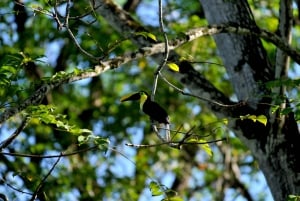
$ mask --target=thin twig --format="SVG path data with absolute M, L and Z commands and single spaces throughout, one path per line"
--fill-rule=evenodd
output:
M 194 64 L 206 64 L 215 65 L 223 67 L 226 67 L 224 65 L 219 63 L 206 61 L 188 61 L 189 63 Z
M 15 191 L 19 192 L 23 194 L 30 195 L 32 195 L 32 193 L 21 190 L 23 188 L 19 188 L 15 187 L 12 185 L 8 183 L 7 182 L 6 180 L 2 179 L 0 179 L 1 183 L 2 182 L 10 188 Z
M 126 147 L 127 146 L 138 148 L 146 148 L 155 147 L 163 145 L 167 145 L 170 146 L 170 143 L 174 145 L 172 147 L 179 149 L 181 148 L 177 146 L 180 145 L 194 145 L 207 144 L 214 143 L 227 140 L 227 138 L 222 138 L 220 139 L 204 142 L 183 142 L 179 141 L 175 142 L 165 142 L 154 144 L 139 144 L 125 143 Z
M 170 132 L 174 132 L 175 133 L 172 138 L 174 138 L 177 134 L 181 134 L 186 135 L 187 133 L 188 132 L 180 131 L 183 126 L 184 125 L 180 125 L 178 129 L 176 130 L 169 129 Z M 206 125 L 207 126 L 202 126 L 197 129 L 199 130 L 203 130 L 207 128 L 208 126 L 218 123 L 222 122 L 222 120 L 214 122 L 213 122 Z M 200 135 L 193 132 L 192 134 L 190 131 L 188 131 L 191 135 L 199 137 L 204 138 L 211 136 L 213 134 Z M 216 129 L 220 129 L 222 127 L 220 126 L 212 130 L 213 129 L 211 129 L 214 133 Z M 162 127 L 158 127 L 158 129 L 163 129 L 167 130 L 166 129 Z M 233 118 L 236 119 L 241 119 L 239 118 Z M 195 127 L 194 125 L 193 128 Z
M 74 42 L 77 48 L 85 55 L 94 60 L 99 61 L 97 60 L 101 59 L 100 57 L 96 57 L 89 53 L 81 47 L 81 46 L 74 35 L 69 26 L 70 9 L 70 6 L 71 0 L 68 0 L 68 2 L 66 8 L 66 14 L 64 26 L 72 39 Z
M 160 71 L 159 74 L 163 81 L 165 82 L 174 89 L 183 95 L 184 95 L 200 99 L 201 100 L 223 107 L 234 107 L 241 106 L 246 103 L 242 102 L 241 102 L 234 104 L 231 105 L 220 103 L 216 101 L 209 99 L 196 95 L 192 94 L 193 93 L 186 92 L 173 84 L 168 81 L 165 77 L 165 76 L 162 75 Z
M 75 155 L 79 153 L 81 153 L 86 152 L 91 150 L 96 149 L 99 147 L 97 146 L 92 146 L 94 147 L 90 147 L 76 151 L 69 153 L 65 153 L 57 155 L 41 155 L 29 154 L 19 153 L 13 152 L 15 153 L 7 152 L 0 152 L 0 154 L 6 155 L 9 156 L 21 157 L 32 158 L 52 158 L 65 157 Z
M 62 29 L 64 25 L 63 24 L 60 20 L 59 17 L 59 13 L 57 7 L 57 2 L 54 7 L 54 12 L 52 13 L 52 17 L 53 17 L 57 24 L 57 29 L 60 30 Z
M 173 135 L 171 140 L 175 138 L 178 133 L 184 134 L 186 133 L 179 131 L 183 128 L 183 124 L 182 123 L 176 131 L 175 129 L 175 134 Z M 173 130 L 170 130 L 171 133 Z
M 66 24 L 68 25 L 69 23 L 70 11 L 71 5 L 70 7 L 71 1 L 72 0 L 68 0 L 66 7 L 65 23 Z
M 160 29 L 163 35 L 164 39 L 164 57 L 161 61 L 154 75 L 154 80 L 153 87 L 151 95 L 151 100 L 154 100 L 155 95 L 157 87 L 158 77 L 160 72 L 166 64 L 168 60 L 169 54 L 169 44 L 167 35 L 165 31 L 163 19 L 163 11 L 162 0 L 158 0 L 159 8 L 159 21 Z
M 43 185 L 45 184 L 46 180 L 51 174 L 56 166 L 60 160 L 62 155 L 64 154 L 62 152 L 59 157 L 58 157 L 56 161 L 48 172 L 41 181 L 37 187 L 30 200 L 30 201 L 34 201 L 36 199 L 39 192 Z
M 192 127 L 188 130 L 184 136 L 178 143 L 177 147 L 179 150 L 181 146 L 185 141 L 186 140 L 193 135 L 192 130 L 196 127 L 194 126 Z
M 9 201 L 6 195 L 1 193 L 0 194 L 0 199 L 4 201 Z
M 99 7 L 103 5 L 93 6 L 92 4 L 91 7 L 92 9 L 89 11 L 81 15 L 73 17 L 71 16 L 69 16 L 69 20 L 80 20 L 85 17 L 87 17 L 87 16 L 92 14 L 93 12 L 94 14 L 94 10 L 99 8 Z M 59 13 L 58 12 L 58 16 L 62 18 L 65 17 L 63 16 Z M 95 19 L 94 21 L 96 21 Z
M 126 159 L 131 163 L 137 168 L 137 166 L 136 162 L 135 162 L 123 153 L 116 149 L 117 148 L 112 147 L 108 149 L 112 151 L 113 151 L 119 154 Z M 144 171 L 146 170 L 142 168 L 138 170 L 142 172 L 149 178 L 149 179 L 158 183 L 160 183 L 158 179 L 153 178 L 147 171 Z

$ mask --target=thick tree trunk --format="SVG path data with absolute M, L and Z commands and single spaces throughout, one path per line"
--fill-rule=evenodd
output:
M 239 101 L 246 101 L 249 107 L 236 111 L 236 115 L 250 113 L 259 114 L 263 114 L 269 117 L 269 121 L 266 127 L 250 121 L 237 121 L 236 128 L 240 128 L 242 132 L 236 132 L 237 135 L 249 148 L 258 161 L 261 169 L 265 176 L 275 200 L 286 200 L 289 194 L 299 194 L 300 190 L 300 166 L 299 147 L 300 137 L 297 125 L 291 112 L 285 119 L 284 124 L 280 124 L 277 120 L 272 121 L 272 119 L 269 115 L 269 108 L 261 104 L 271 101 L 262 97 L 270 92 L 261 84 L 274 79 L 275 75 L 275 71 L 268 61 L 265 51 L 259 39 L 251 36 L 243 36 L 232 34 L 219 34 L 214 37 L 221 57 L 228 73 L 231 79 L 234 90 Z M 210 0 L 200 0 L 207 19 L 210 24 L 214 24 L 227 23 L 255 29 L 256 27 L 255 23 L 248 5 L 246 1 Z

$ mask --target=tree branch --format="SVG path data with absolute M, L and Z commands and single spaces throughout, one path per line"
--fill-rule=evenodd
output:
M 11 136 L 2 142 L 0 144 L 0 150 L 1 150 L 6 147 L 21 133 L 27 125 L 30 119 L 30 117 L 28 116 L 26 116 L 21 123 L 21 124 Z
M 164 41 L 164 54 L 163 58 L 160 62 L 158 67 L 155 73 L 154 74 L 154 80 L 153 87 L 151 95 L 151 100 L 154 101 L 154 97 L 156 92 L 157 85 L 159 74 L 163 68 L 166 64 L 168 60 L 169 54 L 169 43 L 167 35 L 165 31 L 163 19 L 163 14 L 162 1 L 160 0 L 158 0 L 159 8 L 159 22 L 162 35 L 163 33 Z

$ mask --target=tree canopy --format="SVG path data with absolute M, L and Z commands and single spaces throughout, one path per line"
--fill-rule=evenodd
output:
M 0 180 L 0 200 L 175 200 L 300 200 L 300 168 L 299 147 L 300 137 L 298 123 L 300 118 L 299 89 L 299 67 L 300 61 L 299 42 L 300 2 L 287 0 L 243 1 L 209 0 L 144 1 L 138 0 L 116 1 L 109 0 L 73 1 L 4 0 L 0 2 L 0 126 Z M 120 103 L 121 96 L 143 90 L 148 92 L 154 100 L 166 110 L 170 119 L 171 142 L 167 141 L 154 128 L 161 128 L 140 110 L 139 101 Z

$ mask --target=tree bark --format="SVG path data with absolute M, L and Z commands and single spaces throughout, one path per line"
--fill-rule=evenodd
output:
M 295 145 L 300 141 L 300 136 L 294 114 L 290 113 L 285 118 L 284 123 L 281 128 L 277 120 L 273 121 L 269 121 L 266 127 L 250 121 L 237 121 L 236 125 L 243 132 L 236 132 L 236 134 L 249 148 L 258 161 L 259 165 L 265 176 L 271 190 L 274 200 L 286 200 L 289 194 L 298 194 L 300 191 L 300 158 L 297 153 L 300 153 L 299 146 Z M 264 87 L 263 83 L 273 80 L 275 73 L 274 68 L 268 61 L 266 53 L 259 39 L 251 36 L 244 36 L 232 34 L 219 34 L 214 37 L 220 54 L 230 78 L 237 97 L 239 101 L 247 101 L 249 107 L 247 111 L 256 114 L 263 114 L 267 116 L 271 119 L 269 113 L 269 108 L 263 105 L 271 101 L 263 96 L 271 93 Z M 255 29 L 256 25 L 252 16 L 249 6 L 246 1 L 208 0 L 200 0 L 204 10 L 206 18 L 210 24 L 214 24 L 227 23 Z M 245 113 L 244 109 L 237 112 L 241 114 Z

